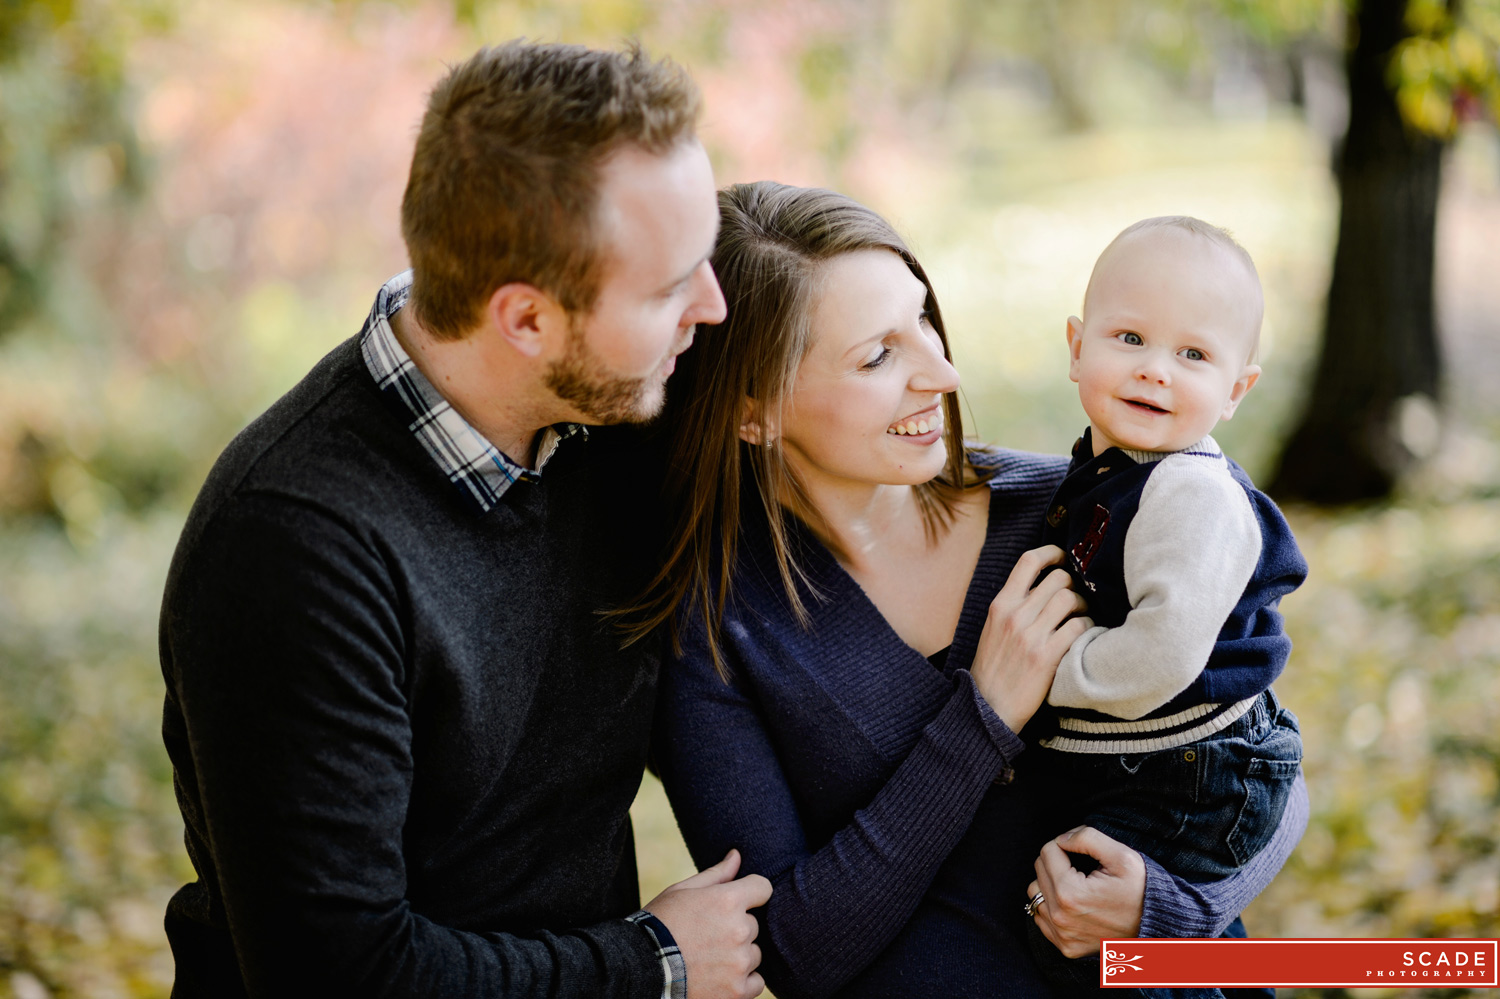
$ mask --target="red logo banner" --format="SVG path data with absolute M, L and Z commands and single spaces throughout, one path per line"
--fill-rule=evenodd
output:
M 1100 987 L 1500 987 L 1500 939 L 1163 939 L 1105 939 L 1101 945 Z

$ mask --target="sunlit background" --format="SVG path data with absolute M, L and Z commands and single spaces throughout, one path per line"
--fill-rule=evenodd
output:
M 1011 446 L 1065 452 L 1085 424 L 1067 370 L 1063 333 L 1097 253 L 1120 228 L 1146 215 L 1191 213 L 1232 229 L 1256 259 L 1268 294 L 1262 381 L 1219 440 L 1261 482 L 1269 482 L 1312 393 L 1341 211 L 1335 168 L 1350 111 L 1343 59 L 1356 44 L 1342 0 L 733 0 L 395 3 L 214 0 L 9 0 L 0 6 L 0 998 L 167 996 L 173 971 L 161 924 L 166 897 L 191 875 L 158 730 L 162 692 L 154 630 L 166 566 L 186 511 L 212 461 L 234 433 L 361 324 L 379 283 L 406 266 L 396 213 L 426 88 L 479 44 L 521 37 L 612 45 L 629 36 L 689 67 L 707 97 L 702 134 L 722 183 L 765 178 L 839 188 L 888 215 L 911 240 L 941 296 L 976 436 Z M 1398 460 L 1389 494 L 1350 507 L 1288 506 L 1314 573 L 1283 605 L 1297 650 L 1277 691 L 1303 720 L 1314 821 L 1291 864 L 1245 918 L 1256 936 L 1500 936 L 1500 342 L 1500 145 L 1496 129 L 1496 0 L 1411 1 L 1388 76 L 1412 142 L 1432 144 L 1442 170 L 1436 229 L 1436 319 L 1444 363 L 1436 396 L 1404 394 L 1386 424 Z M 636 812 L 643 897 L 692 871 L 658 784 L 648 776 Z

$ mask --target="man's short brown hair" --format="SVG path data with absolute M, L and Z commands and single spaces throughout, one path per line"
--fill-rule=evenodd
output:
M 423 119 L 402 204 L 402 230 L 414 272 L 412 303 L 419 321 L 435 337 L 457 340 L 475 326 L 484 303 L 497 287 L 516 281 L 532 284 L 554 296 L 569 312 L 586 313 L 593 305 L 599 289 L 602 253 L 595 230 L 599 166 L 611 153 L 629 143 L 659 154 L 692 137 L 701 103 L 697 88 L 683 70 L 667 60 L 653 61 L 635 44 L 621 52 L 594 50 L 576 45 L 515 43 L 481 50 L 435 85 Z

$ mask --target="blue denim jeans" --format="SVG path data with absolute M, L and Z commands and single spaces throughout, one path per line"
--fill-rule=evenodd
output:
M 1016 777 L 1048 789 L 1047 814 L 1058 817 L 1058 832 L 1085 822 L 1150 857 L 1171 873 L 1189 881 L 1213 881 L 1232 874 L 1266 846 L 1276 831 L 1300 767 L 1302 747 L 1297 719 L 1267 689 L 1241 718 L 1207 739 L 1184 746 L 1140 754 L 1078 754 L 1031 748 Z M 1049 981 L 1066 994 L 1098 986 L 1098 958 L 1065 959 L 1032 927 L 1029 934 L 1034 956 Z M 1087 871 L 1089 858 L 1078 857 L 1074 865 Z M 1232 927 L 1225 935 L 1244 936 L 1243 927 Z

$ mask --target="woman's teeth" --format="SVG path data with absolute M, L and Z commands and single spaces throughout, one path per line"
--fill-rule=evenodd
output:
M 930 420 L 926 419 L 914 420 L 896 424 L 887 429 L 887 434 L 902 435 L 913 435 L 924 434 L 941 427 L 941 421 L 935 417 Z

